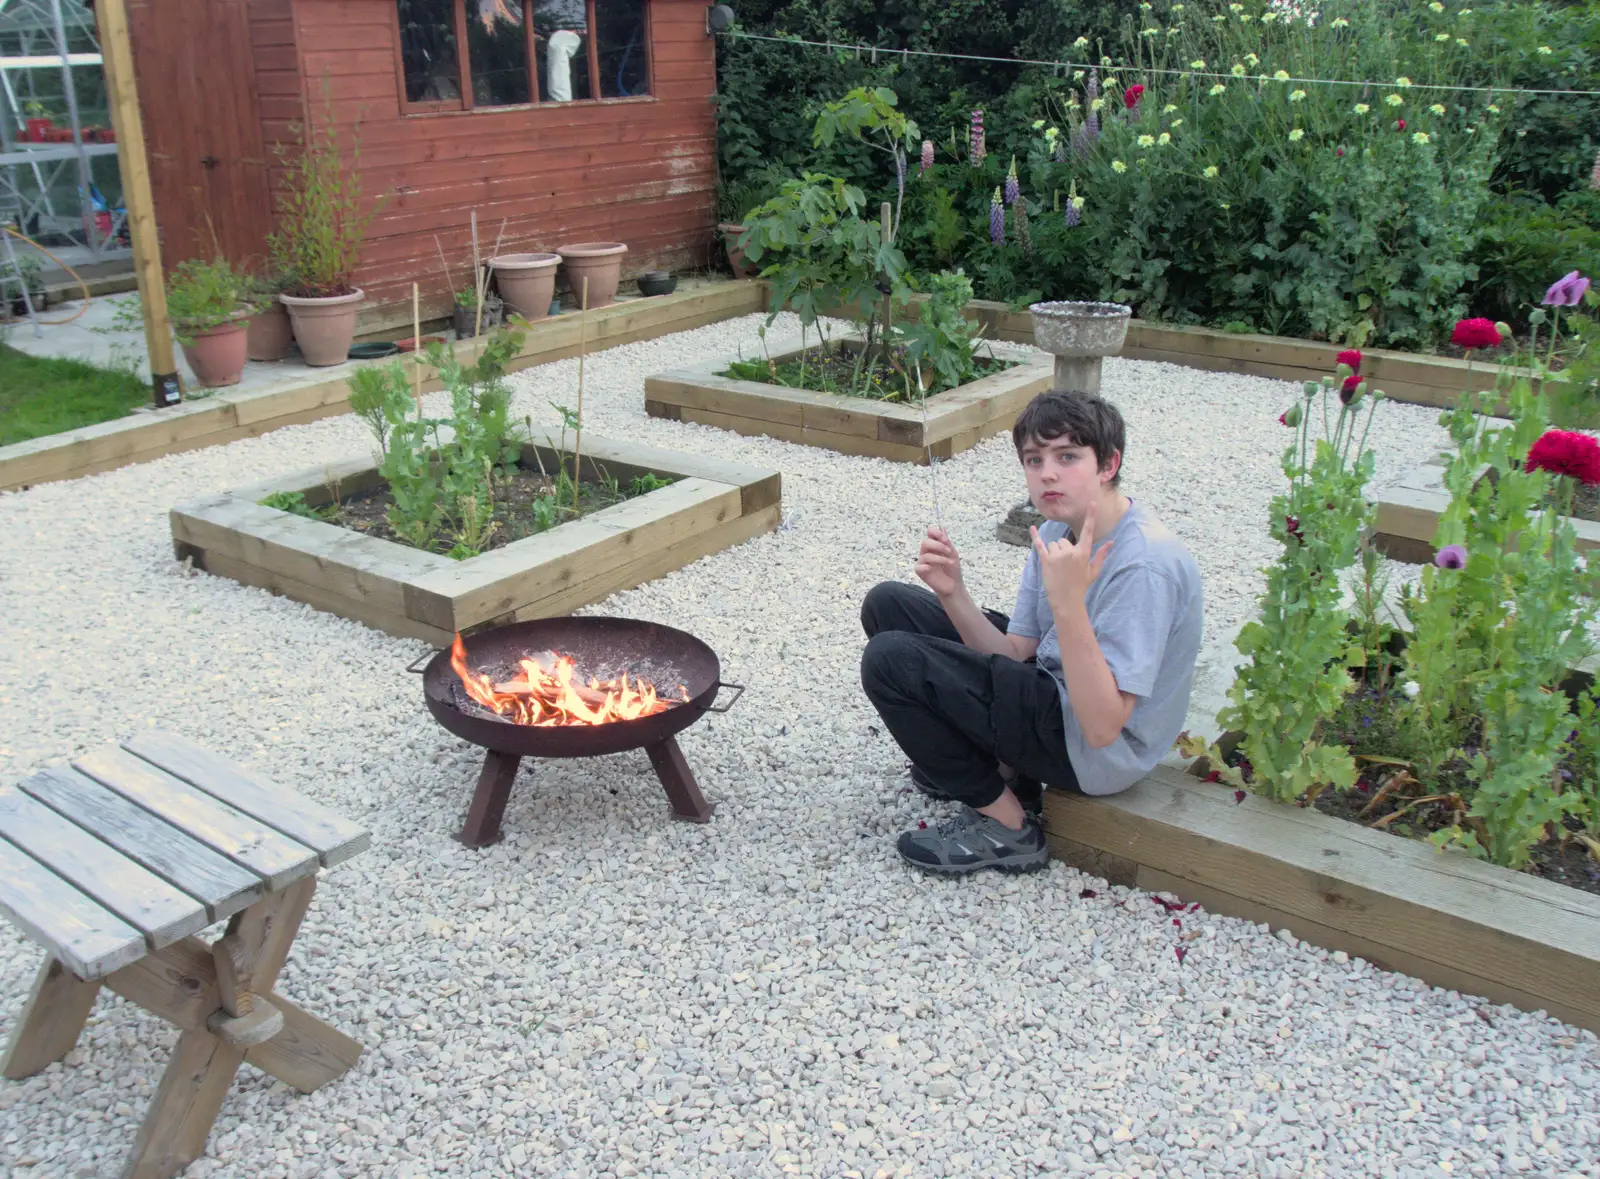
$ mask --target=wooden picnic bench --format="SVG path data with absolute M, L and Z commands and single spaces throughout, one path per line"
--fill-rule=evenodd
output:
M 345 1073 L 363 1052 L 360 1044 L 282 997 L 274 988 L 315 889 L 317 870 L 346 860 L 368 847 L 369 833 L 326 808 L 173 734 L 154 730 L 0 789 L 0 907 L 47 952 L 0 1067 L 8 1079 L 30 1077 L 72 1050 L 102 985 L 182 1030 L 123 1172 L 125 1179 L 168 1179 L 199 1157 L 240 1064 L 247 1062 L 306 1093 Z M 226 918 L 227 932 L 211 944 L 193 935 Z

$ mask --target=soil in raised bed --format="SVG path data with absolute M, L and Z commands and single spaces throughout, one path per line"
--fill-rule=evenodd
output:
M 479 551 L 487 552 L 669 484 L 674 480 L 653 475 L 637 480 L 620 480 L 615 486 L 587 481 L 580 484 L 577 511 L 573 509 L 569 482 L 562 484 L 566 492 L 558 499 L 553 478 L 536 468 L 517 467 L 495 475 L 493 519 L 497 525 Z M 403 544 L 409 544 L 392 530 L 386 517 L 393 501 L 386 483 L 369 490 L 341 497 L 336 506 L 304 513 L 365 534 Z M 434 535 L 426 550 L 458 557 L 474 555 L 456 549 L 458 538 L 446 530 Z M 547 510 L 538 510 L 542 501 Z
M 919 399 L 914 370 L 905 363 L 905 348 L 893 349 L 895 362 L 891 364 L 880 356 L 863 365 L 860 377 L 856 377 L 856 353 L 841 350 L 808 354 L 803 365 L 798 359 L 779 363 L 761 359 L 735 361 L 721 376 L 895 403 L 915 402 Z M 1020 362 L 997 358 L 990 355 L 975 355 L 973 381 L 1014 367 Z M 925 392 L 930 396 L 947 389 L 928 387 Z M 907 372 L 911 376 L 908 397 Z
M 1322 813 L 1407 838 L 1422 839 L 1452 826 L 1457 818 L 1457 799 L 1469 796 L 1468 761 L 1459 758 L 1443 767 L 1437 780 L 1427 787 L 1406 778 L 1393 781 L 1404 766 L 1393 764 L 1398 743 L 1392 694 L 1359 683 L 1326 728 L 1324 740 L 1348 747 L 1355 756 L 1360 773 L 1355 788 L 1347 793 L 1324 788 L 1310 804 Z M 1548 838 L 1533 847 L 1530 862 L 1523 872 L 1600 896 L 1600 864 L 1576 835 L 1583 828 L 1571 818 L 1566 820 L 1567 839 Z M 1237 749 L 1227 754 L 1227 761 L 1250 779 L 1251 765 Z M 1466 733 L 1464 748 L 1469 756 L 1476 752 L 1477 733 Z M 1571 763 L 1559 767 L 1569 780 L 1577 771 Z M 1434 801 L 1418 802 L 1436 795 L 1448 796 Z

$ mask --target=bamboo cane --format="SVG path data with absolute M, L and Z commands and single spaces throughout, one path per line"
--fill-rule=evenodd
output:
M 574 514 L 578 515 L 579 499 L 579 474 L 581 459 L 581 440 L 584 386 L 584 368 L 586 353 L 586 319 L 588 292 L 588 277 L 584 276 L 582 281 L 579 324 L 580 336 L 580 346 L 578 376 L 578 398 L 573 481 L 574 503 Z
M 484 298 L 484 283 L 481 271 L 476 210 L 471 210 L 471 234 L 472 242 L 474 283 L 476 298 L 474 333 L 475 339 L 482 334 L 482 313 Z
M 420 327 L 420 296 L 418 283 L 412 283 L 414 333 L 413 340 L 413 376 L 414 392 L 419 422 L 423 417 L 421 366 L 422 346 Z

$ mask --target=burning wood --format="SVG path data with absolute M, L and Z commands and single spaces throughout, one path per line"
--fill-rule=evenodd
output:
M 656 714 L 689 700 L 686 686 L 679 685 L 681 700 L 660 697 L 653 682 L 623 673 L 616 679 L 601 681 L 591 677 L 587 684 L 574 682 L 575 664 L 571 657 L 553 652 L 520 659 L 518 675 L 497 683 L 489 677 L 469 669 L 464 645 L 458 633 L 451 648 L 451 664 L 468 695 L 478 704 L 517 724 L 536 726 L 597 725 Z

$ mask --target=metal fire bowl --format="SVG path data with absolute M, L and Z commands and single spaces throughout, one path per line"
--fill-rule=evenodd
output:
M 1035 345 L 1046 352 L 1062 357 L 1085 357 L 1114 355 L 1123 348 L 1132 307 L 1116 303 L 1063 301 L 1038 303 L 1030 306 Z
M 592 669 L 620 664 L 650 672 L 659 692 L 673 692 L 682 683 L 691 699 L 654 715 L 600 725 L 534 727 L 462 711 L 456 703 L 460 680 L 451 666 L 449 648 L 436 652 L 421 670 L 426 704 L 433 717 L 446 729 L 472 743 L 503 754 L 555 758 L 599 756 L 657 744 L 695 723 L 707 710 L 721 712 L 732 706 L 737 694 L 724 707 L 711 708 L 720 687 L 743 688 L 720 681 L 720 661 L 710 646 L 682 630 L 639 620 L 605 617 L 560 617 L 509 624 L 462 638 L 470 668 L 495 672 L 526 656 L 552 650 L 573 657 L 581 675 Z

